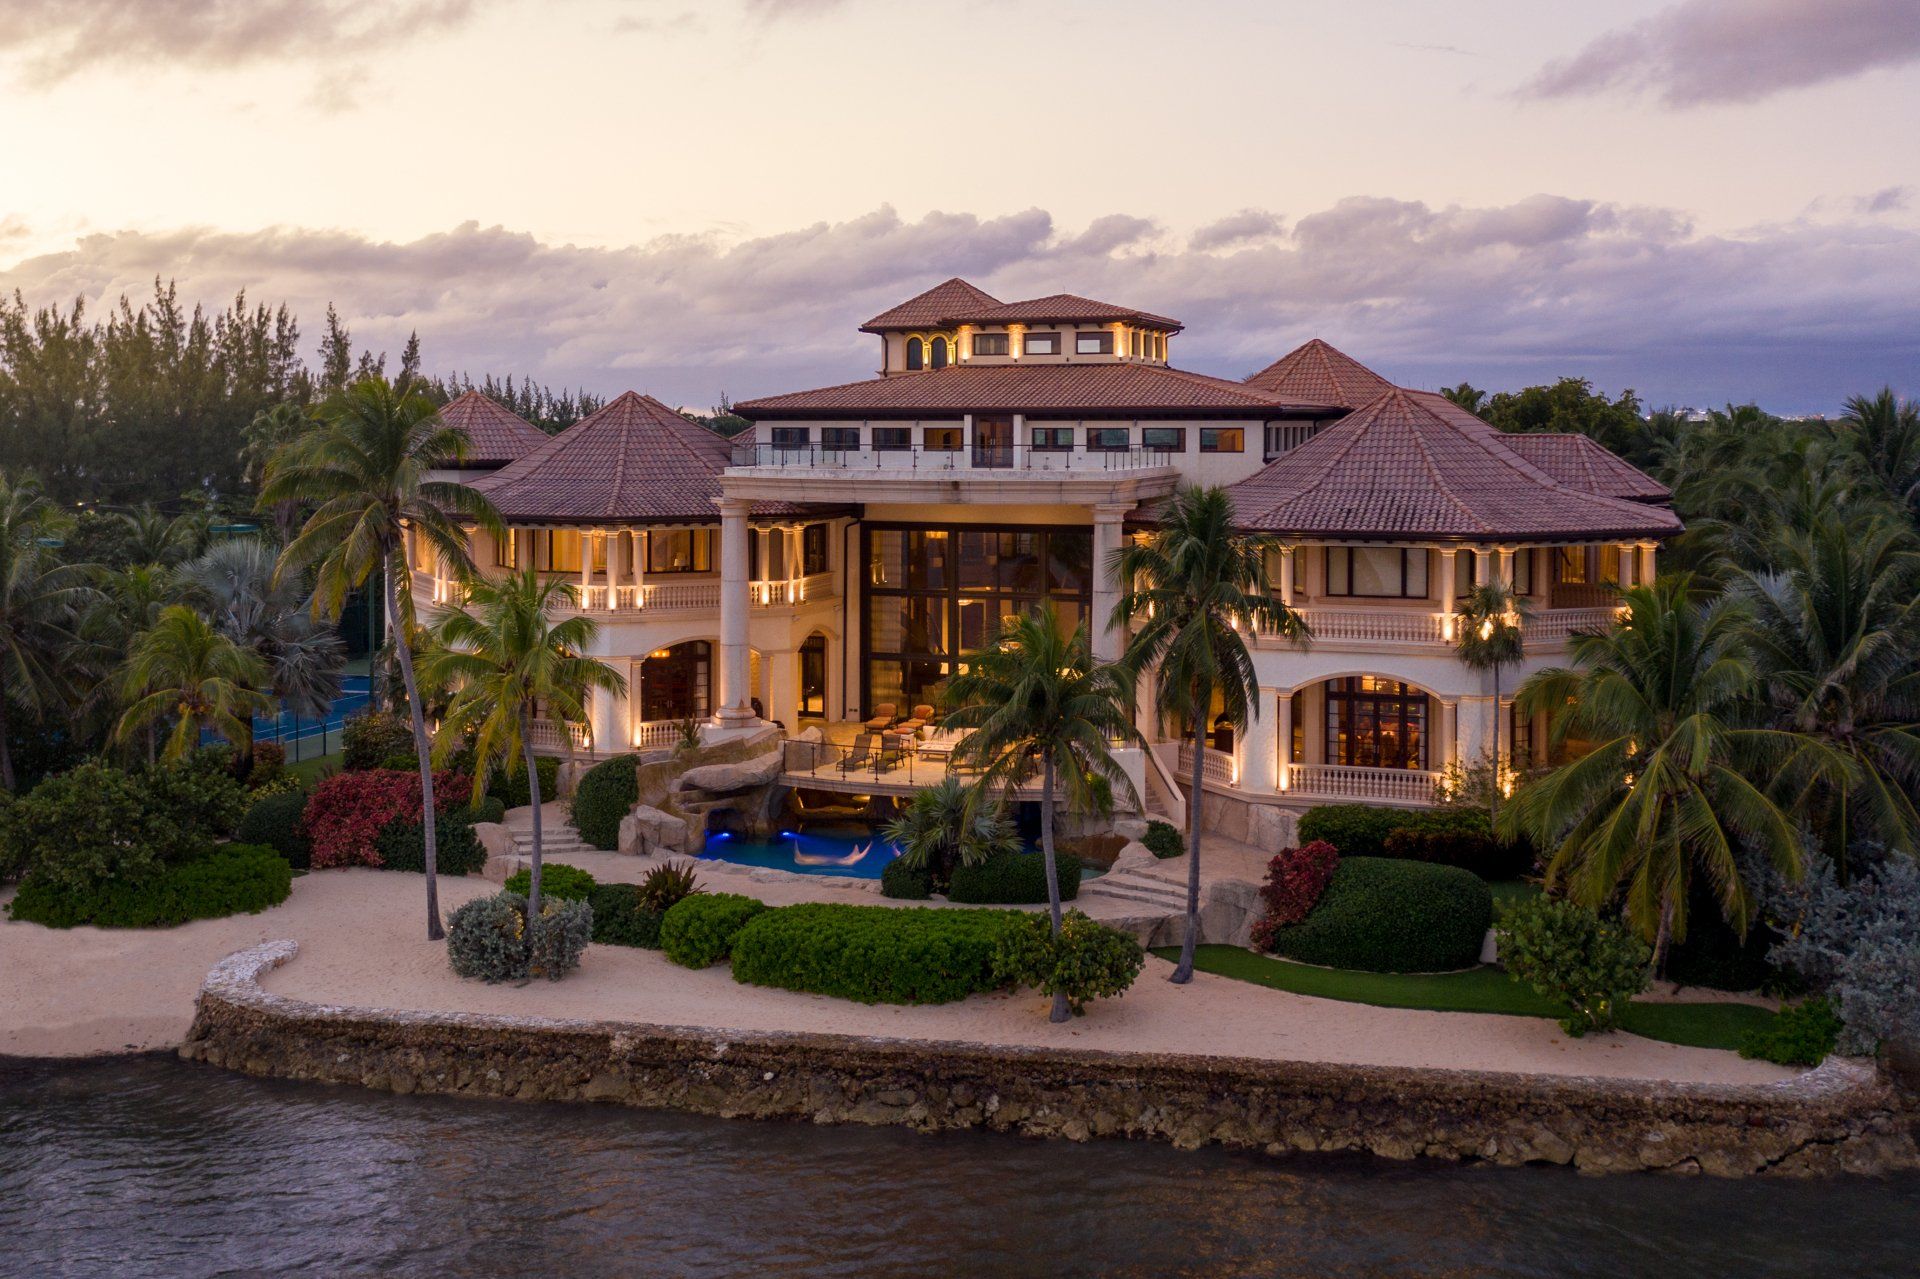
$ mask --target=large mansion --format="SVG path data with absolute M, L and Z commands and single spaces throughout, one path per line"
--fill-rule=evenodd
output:
M 1614 588 L 1652 576 L 1658 543 L 1680 530 L 1664 488 L 1580 435 L 1503 435 L 1435 393 L 1403 389 L 1316 339 L 1241 382 L 1186 372 L 1170 363 L 1178 320 L 1067 294 L 1004 303 L 955 278 L 866 321 L 883 357 L 876 377 L 737 404 L 754 426 L 731 442 L 631 391 L 551 438 L 474 393 L 443 411 L 473 442 L 464 476 L 491 499 L 512 529 L 506 541 L 476 533 L 473 557 L 483 574 L 529 565 L 577 583 L 577 606 L 600 620 L 596 654 L 628 675 L 629 696 L 596 698 L 588 725 L 541 724 L 543 747 L 609 753 L 671 744 L 682 720 L 699 718 L 713 735 L 774 720 L 794 736 L 813 725 L 842 734 L 890 706 L 903 719 L 1011 614 L 1051 599 L 1069 619 L 1089 621 L 1098 655 L 1117 657 L 1124 638 L 1108 627 L 1116 586 L 1095 570 L 1128 538 L 1151 527 L 1152 505 L 1184 480 L 1228 487 L 1242 526 L 1285 541 L 1270 568 L 1275 589 L 1308 619 L 1311 643 L 1254 636 L 1260 715 L 1244 734 L 1213 731 L 1204 762 L 1208 791 L 1255 806 L 1339 798 L 1424 804 L 1445 766 L 1488 759 L 1498 716 L 1503 764 L 1538 763 L 1547 744 L 1454 650 L 1457 603 L 1476 581 L 1505 580 L 1529 600 L 1525 660 L 1503 678 L 1505 696 L 1534 668 L 1564 660 L 1567 636 L 1609 622 Z M 1145 791 L 1179 807 L 1180 745 L 1169 741 L 1129 762 Z M 428 555 L 415 555 L 413 591 L 427 613 L 459 588 Z

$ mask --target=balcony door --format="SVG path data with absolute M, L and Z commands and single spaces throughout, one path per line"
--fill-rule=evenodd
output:
M 972 465 L 976 468 L 1010 468 L 1013 464 L 1013 422 L 1011 417 L 975 417 Z

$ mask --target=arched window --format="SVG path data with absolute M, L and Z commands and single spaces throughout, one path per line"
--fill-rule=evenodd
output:
M 923 368 L 923 340 L 916 336 L 907 339 L 905 350 L 905 368 L 910 371 L 917 371 Z
M 937 370 L 946 367 L 948 360 L 948 343 L 946 337 L 937 337 L 932 340 L 931 347 L 931 367 Z
M 641 719 L 646 722 L 680 721 L 690 718 L 703 718 L 710 713 L 711 647 L 707 641 L 695 640 L 652 652 L 640 665 Z

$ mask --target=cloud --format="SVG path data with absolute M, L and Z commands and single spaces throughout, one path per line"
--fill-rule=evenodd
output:
M 1910 207 L 1913 190 L 1910 186 L 1891 186 L 1858 198 L 1855 202 L 1856 211 L 1870 215 L 1900 211 Z
M 1757 101 L 1783 91 L 1843 79 L 1871 69 L 1897 67 L 1920 59 L 1920 7 L 1911 0 L 1684 0 L 1644 21 L 1605 32 L 1571 57 L 1549 63 L 1519 91 L 1523 97 L 1548 98 L 1589 95 L 1616 90 L 1654 92 L 1665 105 L 1677 107 Z
M 282 58 L 308 60 L 368 52 L 465 23 L 486 0 L 392 0 L 376 6 L 350 0 L 9 0 L 0 7 L 0 52 L 22 56 L 29 83 L 45 87 L 100 64 L 142 65 L 157 61 L 206 66 L 223 66 Z
M 842 7 L 846 0 L 745 0 L 745 7 L 749 15 L 769 21 L 784 18 L 811 18 Z
M 417 328 L 431 369 L 525 373 L 602 392 L 641 388 L 676 403 L 703 404 L 854 379 L 871 373 L 875 353 L 859 322 L 943 278 L 960 274 L 1005 300 L 1065 291 L 1136 305 L 1186 322 L 1173 354 L 1180 366 L 1238 377 L 1319 334 L 1406 384 L 1513 386 L 1573 373 L 1662 402 L 1762 401 L 1781 411 L 1834 409 L 1849 392 L 1915 376 L 1920 344 L 1920 233 L 1876 220 L 1802 221 L 1729 235 L 1703 235 L 1673 211 L 1541 195 L 1507 205 L 1443 207 L 1379 197 L 1352 197 L 1219 251 L 1162 244 L 1150 219 L 1116 213 L 1081 230 L 1063 229 L 1038 208 L 998 217 L 936 212 L 909 222 L 887 207 L 857 218 L 748 239 L 678 234 L 619 249 L 582 248 L 473 222 L 407 242 L 381 242 L 346 232 L 284 227 L 243 234 L 197 228 L 87 235 L 67 250 L 0 266 L 0 295 L 20 288 L 31 306 L 83 297 L 95 311 L 123 293 L 143 297 L 155 276 L 178 279 L 182 296 L 220 306 L 242 287 L 258 302 L 288 301 L 306 323 L 310 350 L 327 301 L 336 301 L 359 341 L 393 351 Z
M 1285 227 L 1284 218 L 1270 211 L 1247 208 L 1198 228 L 1189 238 L 1189 247 L 1197 251 L 1212 251 L 1269 239 L 1281 234 Z

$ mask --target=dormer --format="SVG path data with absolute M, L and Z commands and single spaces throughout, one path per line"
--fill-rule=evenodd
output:
M 1169 340 L 1183 326 L 1167 317 L 1064 293 L 1004 304 L 962 280 L 952 279 L 874 318 L 861 327 L 883 338 L 883 375 L 935 370 L 953 365 L 982 366 L 1036 364 L 1111 363 L 1167 364 Z

